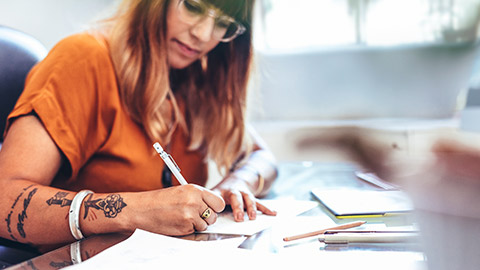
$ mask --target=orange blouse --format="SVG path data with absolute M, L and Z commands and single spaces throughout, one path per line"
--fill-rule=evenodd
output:
M 51 137 L 68 162 L 52 182 L 52 186 L 70 190 L 90 189 L 96 192 L 141 191 L 162 188 L 162 171 L 165 165 L 152 146 L 154 142 L 150 141 L 142 127 L 132 120 L 124 109 L 119 94 L 115 71 L 110 57 L 108 47 L 104 42 L 89 34 L 83 33 L 71 36 L 58 43 L 50 52 L 46 58 L 34 67 L 27 77 L 25 88 L 8 120 L 9 126 L 14 118 L 34 112 L 37 115 Z M 187 146 L 188 140 L 180 128 L 176 128 L 168 152 L 173 156 L 187 181 L 201 185 L 205 185 L 208 175 L 205 156 L 198 151 L 188 151 Z M 173 184 L 179 184 L 172 175 Z

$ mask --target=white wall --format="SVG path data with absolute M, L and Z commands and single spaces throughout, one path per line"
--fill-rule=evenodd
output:
M 87 24 L 93 20 L 104 17 L 112 10 L 112 6 L 119 2 L 118 0 L 0 0 L 0 25 L 3 25 L 18 29 L 35 37 L 49 49 L 64 37 L 84 29 Z

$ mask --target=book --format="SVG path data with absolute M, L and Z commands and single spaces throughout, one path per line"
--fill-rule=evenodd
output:
M 317 199 L 334 215 L 338 218 L 352 218 L 375 217 L 409 213 L 413 210 L 413 205 L 410 199 L 403 191 L 397 190 L 369 190 L 347 189 L 325 189 L 315 188 L 311 190 L 312 195 Z

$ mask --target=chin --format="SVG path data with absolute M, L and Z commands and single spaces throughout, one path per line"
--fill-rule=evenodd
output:
M 193 59 L 188 59 L 176 58 L 174 57 L 170 59 L 169 58 L 168 63 L 169 67 L 175 69 L 182 69 L 186 68 L 192 64 L 196 59 L 192 60 Z
M 169 67 L 173 69 L 182 69 L 186 68 L 192 64 L 192 62 L 186 63 L 179 63 L 171 62 L 173 63 L 169 63 Z
M 175 69 L 179 70 L 187 68 L 189 65 L 170 65 L 169 67 L 173 69 Z

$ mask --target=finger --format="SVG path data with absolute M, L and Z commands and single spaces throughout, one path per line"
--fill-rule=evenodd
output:
M 210 225 L 216 222 L 217 218 L 217 213 L 214 211 L 209 207 L 205 205 L 204 210 L 200 212 L 200 214 L 201 218 L 206 221 L 208 225 Z
M 228 201 L 232 209 L 233 217 L 234 215 L 234 220 L 238 222 L 243 221 L 244 221 L 244 213 L 243 198 L 240 192 L 238 191 L 233 191 L 228 194 Z
M 193 219 L 193 225 L 196 231 L 205 231 L 208 227 L 208 222 L 201 218 L 200 214 L 199 213 L 198 216 Z
M 277 214 L 277 212 L 267 207 L 263 204 L 256 200 L 256 205 L 257 209 L 263 213 L 264 214 L 272 216 L 276 216 Z
M 203 201 L 213 210 L 218 213 L 223 211 L 225 207 L 225 202 L 223 198 L 216 193 L 212 191 L 207 189 L 203 189 L 202 196 Z
M 256 204 L 256 200 L 253 194 L 244 192 L 246 193 L 242 193 L 243 197 L 244 206 L 250 220 L 255 220 L 256 218 L 256 213 L 257 209 Z

